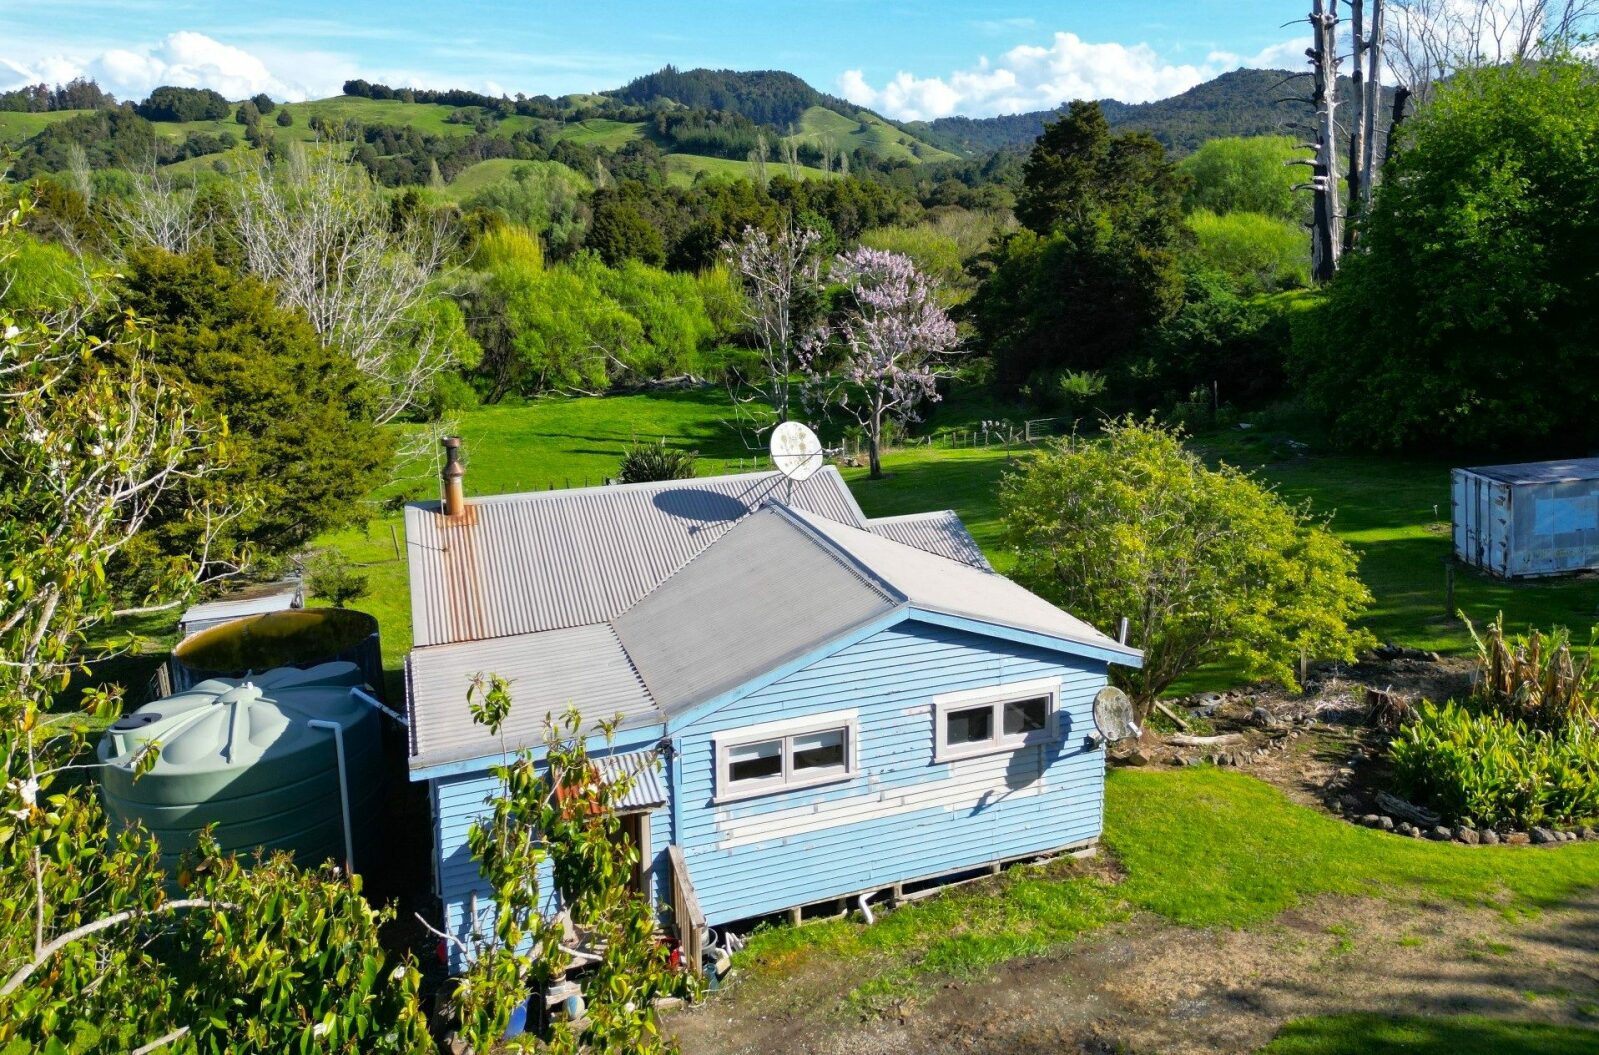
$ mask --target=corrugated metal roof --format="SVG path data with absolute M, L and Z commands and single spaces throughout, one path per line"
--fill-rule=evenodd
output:
M 437 503 L 414 504 L 406 509 L 414 644 L 418 647 L 506 636 L 605 622 L 624 612 L 761 503 L 777 497 L 823 517 L 858 525 L 865 520 L 838 471 L 830 465 L 803 483 L 793 484 L 774 472 L 490 497 L 470 501 L 466 516 L 454 519 L 440 516 Z
M 1599 480 L 1599 458 L 1575 459 L 1474 467 L 1464 470 L 1489 478 L 1512 484 L 1551 483 L 1577 482 Z
M 509 679 L 513 703 L 504 728 L 506 743 L 513 749 L 542 745 L 544 718 L 576 705 L 588 726 L 621 715 L 625 726 L 660 721 L 660 712 L 609 623 L 414 650 L 408 658 L 407 670 L 412 769 L 498 754 L 501 741 L 471 719 L 467 694 L 474 675 L 494 673 Z
M 979 547 L 955 512 L 951 510 L 939 511 L 873 519 L 863 525 L 874 534 L 919 549 L 953 559 L 983 570 L 993 570 Z
M 1141 655 L 1003 576 L 914 548 L 863 530 L 796 510 L 784 510 L 784 514 L 805 524 L 905 596 L 913 607 L 1040 633 L 1125 654 L 1132 659 Z
M 661 767 L 655 750 L 646 750 L 621 753 L 591 758 L 591 763 L 601 780 L 607 783 L 616 784 L 625 778 L 629 783 L 628 789 L 612 804 L 619 811 L 656 808 L 667 803 L 667 796 L 660 778 Z
M 865 570 L 847 560 L 773 505 L 744 520 L 615 621 L 616 632 L 656 701 L 668 715 L 743 684 L 903 604 L 904 600 Z

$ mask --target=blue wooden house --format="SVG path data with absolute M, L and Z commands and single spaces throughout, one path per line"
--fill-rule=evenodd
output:
M 473 675 L 492 672 L 510 678 L 514 703 L 506 731 L 512 746 L 536 746 L 544 717 L 574 705 L 591 721 L 621 717 L 619 731 L 596 768 L 632 777 L 624 804 L 626 832 L 641 847 L 640 887 L 653 894 L 695 949 L 701 928 L 881 892 L 1018 859 L 1094 845 L 1101 831 L 1105 756 L 1095 737 L 1090 706 L 1112 663 L 1138 665 L 1140 655 L 994 572 L 953 512 L 868 519 L 830 466 L 800 484 L 773 473 L 463 499 L 457 476 L 444 502 L 412 505 L 406 512 L 414 638 L 407 665 L 412 780 L 428 782 L 432 805 L 436 890 L 446 932 L 464 937 L 493 906 L 466 846 L 466 832 L 496 788 L 486 770 L 501 759 L 501 744 L 470 720 L 466 694 Z

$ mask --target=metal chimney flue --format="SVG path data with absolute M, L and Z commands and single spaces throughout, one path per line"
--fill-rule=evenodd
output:
M 441 473 L 442 495 L 442 511 L 445 516 L 458 517 L 464 514 L 466 506 L 463 481 L 465 470 L 461 460 L 461 450 L 462 442 L 459 437 L 447 437 L 443 441 L 446 453 L 446 461 Z

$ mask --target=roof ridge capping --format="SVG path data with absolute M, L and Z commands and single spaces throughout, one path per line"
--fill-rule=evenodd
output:
M 563 500 L 584 492 L 597 492 L 609 495 L 626 493 L 683 490 L 735 481 L 747 481 L 753 488 L 768 484 L 777 484 L 786 479 L 782 473 L 774 469 L 693 477 L 683 479 L 613 484 L 604 483 L 574 488 L 537 489 L 470 496 L 467 504 L 512 504 L 518 502 L 550 502 Z M 827 464 L 812 478 L 829 477 L 827 485 L 836 487 L 849 498 L 859 521 L 863 523 L 867 520 L 835 465 Z M 442 503 L 437 499 L 425 499 L 406 503 L 406 508 L 427 512 L 437 512 Z M 758 495 L 751 495 L 751 512 L 765 502 L 773 500 L 775 488 L 768 488 Z
M 909 595 L 828 536 L 811 525 L 802 512 L 780 501 L 773 499 L 764 503 L 751 517 L 767 510 L 780 516 L 799 531 L 801 535 L 815 545 L 868 586 L 896 605 L 909 604 Z

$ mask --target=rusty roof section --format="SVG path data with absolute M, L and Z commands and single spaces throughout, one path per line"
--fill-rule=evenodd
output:
M 828 466 L 807 481 L 793 484 L 775 472 L 485 497 L 469 502 L 469 515 L 453 518 L 441 515 L 438 502 L 412 504 L 405 509 L 415 647 L 494 638 L 607 622 L 624 612 L 740 520 L 768 500 L 780 500 L 827 519 L 858 526 L 867 522 L 836 468 Z

